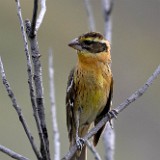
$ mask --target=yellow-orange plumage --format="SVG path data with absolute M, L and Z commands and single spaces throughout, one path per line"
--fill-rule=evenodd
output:
M 77 50 L 78 56 L 78 60 L 77 64 L 71 72 L 69 78 L 67 90 L 66 102 L 67 118 L 67 125 L 69 134 L 70 144 L 71 146 L 76 143 L 81 146 L 81 139 L 88 131 L 90 126 L 93 121 L 96 125 L 110 109 L 112 96 L 113 80 L 111 71 L 109 65 L 111 61 L 110 52 L 110 46 L 108 41 L 104 39 L 102 35 L 98 33 L 94 32 L 90 32 L 83 35 L 78 38 L 73 40 L 69 45 Z M 86 156 L 86 151 L 85 146 L 81 152 L 77 152 L 73 159 L 74 160 L 85 160 Z M 96 145 L 103 130 L 104 125 L 101 130 L 94 136 L 94 144 Z

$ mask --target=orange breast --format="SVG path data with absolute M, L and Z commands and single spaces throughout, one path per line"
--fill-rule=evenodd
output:
M 77 68 L 75 72 L 76 75 L 73 77 L 77 77 L 74 79 L 77 91 L 76 101 L 75 102 L 77 107 L 80 107 L 80 125 L 93 122 L 96 117 L 104 108 L 106 104 L 110 89 L 111 80 L 111 76 L 112 76 L 108 65 L 101 62 L 97 62 L 93 61 L 95 62 L 90 64 L 89 65 L 88 67 L 86 63 L 78 63 Z

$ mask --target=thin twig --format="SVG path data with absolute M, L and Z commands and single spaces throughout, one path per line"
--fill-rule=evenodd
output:
M 15 159 L 20 160 L 29 160 L 29 159 L 15 152 L 10 149 L 5 147 L 5 146 L 0 145 L 0 151 Z
M 45 13 L 46 13 L 46 0 L 40 0 L 41 9 L 39 15 L 38 14 L 38 4 L 38 0 L 34 0 L 34 5 L 33 12 L 32 21 L 30 34 L 30 38 L 34 37 L 36 33 L 40 27 L 43 21 Z M 37 14 L 38 16 L 38 17 L 37 19 Z
M 49 55 L 49 67 L 48 65 L 49 71 L 49 75 L 50 91 L 50 98 L 51 106 L 52 120 L 52 124 L 54 139 L 54 160 L 60 160 L 60 142 L 59 137 L 60 139 L 59 133 L 57 119 L 56 113 L 57 113 L 56 111 L 55 96 L 54 78 L 54 73 L 53 62 L 53 58 L 51 49 L 50 48 Z
M 89 140 L 87 140 L 86 143 L 87 146 L 93 154 L 95 159 L 96 160 L 101 160 L 101 158 L 99 154 L 96 150 L 92 143 L 91 144 Z
M 114 160 L 115 146 L 115 133 L 114 129 L 111 128 L 110 125 L 106 124 L 106 126 L 103 134 L 105 153 L 105 160 Z M 105 27 L 104 25 L 105 38 L 111 43 L 112 39 L 112 22 L 111 15 L 113 8 L 113 0 L 102 0 L 102 7 L 104 18 Z M 112 125 L 114 124 L 113 120 L 112 122 L 111 121 Z M 110 65 L 111 67 L 111 64 Z
M 36 145 L 34 141 L 34 139 L 30 131 L 25 119 L 23 114 L 22 113 L 21 109 L 18 104 L 13 92 L 12 91 L 12 90 L 8 81 L 7 81 L 3 66 L 1 59 L 1 56 L 0 58 L 0 71 L 2 78 L 2 80 L 7 92 L 8 92 L 8 96 L 9 96 L 12 102 L 12 105 L 16 111 L 19 117 L 20 122 L 21 122 L 24 129 L 30 142 L 33 149 L 37 157 L 37 158 L 41 157 L 38 150 Z
M 36 23 L 38 11 L 38 0 L 34 0 L 33 14 L 32 19 L 31 25 L 31 29 L 30 32 L 29 37 L 32 38 L 35 36 L 36 32 Z
M 26 56 L 27 62 L 27 66 L 28 80 L 30 95 L 32 106 L 33 111 L 36 123 L 40 138 L 40 139 L 44 138 L 42 136 L 42 129 L 40 123 L 38 112 L 38 111 L 35 99 L 35 93 L 33 85 L 32 68 L 31 59 L 30 57 L 28 44 L 26 34 L 24 27 L 24 26 L 21 10 L 20 4 L 19 0 L 16 1 L 17 9 L 17 13 L 19 20 L 22 36 L 24 44 L 24 49 Z M 40 153 L 39 154 L 40 156 Z
M 115 133 L 113 127 L 112 129 L 109 123 L 107 123 L 106 126 L 105 130 L 103 134 L 103 139 L 105 154 L 105 160 L 112 160 L 114 159 L 115 147 Z M 112 128 L 114 124 L 112 120 L 111 124 L 112 122 Z
M 48 133 L 46 125 L 45 115 L 44 100 L 44 92 L 43 88 L 42 73 L 42 68 L 40 60 L 40 55 L 38 43 L 36 33 L 33 38 L 28 35 L 30 35 L 29 30 L 30 32 L 31 25 L 29 20 L 27 20 L 25 21 L 26 25 L 26 28 L 27 34 L 29 38 L 31 48 L 31 52 L 34 69 L 34 82 L 36 93 L 36 100 L 38 111 L 40 122 L 41 127 L 42 129 L 41 150 L 41 154 L 48 160 L 50 160 L 49 143 L 48 137 Z
M 44 159 L 46 160 L 50 160 L 49 142 L 48 137 L 48 133 L 46 125 L 45 115 L 44 100 L 43 82 L 42 79 L 42 68 L 40 60 L 40 55 L 38 43 L 37 38 L 37 34 L 35 31 L 36 22 L 38 10 L 38 0 L 34 0 L 34 7 L 32 21 L 32 25 L 29 20 L 27 20 L 25 21 L 26 25 L 26 31 L 30 42 L 32 59 L 33 64 L 34 68 L 34 82 L 36 93 L 36 102 L 38 110 L 39 120 L 40 118 L 40 124 L 42 129 L 41 138 L 41 153 Z
M 89 29 L 91 31 L 95 31 L 96 27 L 95 28 L 95 23 L 93 14 L 92 9 L 90 2 L 90 0 L 84 0 L 84 3 L 88 17 Z
M 116 111 L 119 113 L 123 111 L 128 105 L 136 100 L 143 95 L 146 91 L 151 85 L 156 78 L 160 75 L 160 65 L 159 65 L 152 75 L 141 88 L 140 88 L 133 94 L 129 97 L 122 103 L 116 107 Z
M 36 26 L 36 31 L 38 31 L 38 30 L 41 25 L 43 21 L 44 16 L 46 11 L 46 0 L 40 0 L 41 9 L 39 15 L 37 19 Z
M 141 88 L 140 88 L 129 97 L 122 103 L 116 107 L 113 111 L 116 111 L 117 113 L 118 114 L 128 107 L 131 103 L 135 101 L 143 95 L 153 82 L 160 74 L 160 65 L 159 65 L 152 75 Z M 89 139 L 94 135 L 98 132 L 97 131 L 111 119 L 114 118 L 114 115 L 110 115 L 110 116 L 109 118 L 107 114 L 95 127 L 91 129 L 89 133 L 84 136 L 83 138 L 85 142 Z M 77 149 L 77 145 L 75 145 L 71 147 L 69 151 L 62 159 L 65 160 L 69 160 L 75 153 Z
M 104 26 L 105 32 L 105 34 L 104 34 L 107 40 L 109 40 L 111 43 L 112 35 L 112 26 L 111 15 L 113 8 L 113 0 L 102 0 L 102 5 L 104 16 L 105 28 Z

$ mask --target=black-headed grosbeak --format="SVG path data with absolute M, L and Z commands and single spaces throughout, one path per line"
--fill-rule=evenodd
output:
M 78 61 L 76 66 L 71 70 L 68 81 L 66 100 L 66 106 L 67 126 L 69 135 L 70 145 L 71 146 L 76 143 L 79 150 L 74 156 L 71 160 L 86 160 L 86 145 L 83 146 L 83 137 L 88 131 L 93 121 L 95 126 L 104 116 L 110 110 L 113 88 L 113 82 L 112 73 L 110 67 L 111 60 L 110 49 L 110 45 L 108 41 L 104 39 L 104 38 L 100 33 L 94 32 L 89 32 L 78 37 L 73 40 L 69 43 L 69 46 L 77 50 L 78 57 Z M 93 144 L 96 145 L 105 126 L 105 124 L 97 133 L 93 138 Z

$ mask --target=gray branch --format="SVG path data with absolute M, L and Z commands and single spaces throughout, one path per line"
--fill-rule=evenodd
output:
M 55 96 L 54 78 L 54 73 L 53 62 L 53 58 L 51 49 L 50 48 L 49 55 L 49 75 L 50 91 L 50 99 L 51 105 L 52 121 L 53 134 L 54 138 L 54 160 L 60 160 L 60 139 L 58 127 L 56 112 Z
M 41 9 L 37 19 L 36 26 L 36 31 L 38 31 L 38 30 L 41 25 L 43 21 L 44 16 L 46 11 L 46 0 L 40 0 Z
M 33 149 L 37 157 L 37 159 L 41 160 L 43 154 L 43 156 L 46 160 L 50 160 L 49 147 L 48 135 L 45 120 L 44 112 L 43 93 L 43 89 L 42 80 L 41 75 L 42 77 L 41 65 L 39 59 L 39 51 L 38 44 L 35 33 L 35 30 L 39 28 L 41 23 L 42 23 L 46 8 L 45 4 L 46 2 L 45 0 L 41 0 L 41 9 L 40 14 L 38 20 L 38 22 L 36 22 L 38 9 L 38 0 L 34 0 L 34 7 L 32 20 L 32 24 L 29 29 L 29 33 L 28 37 L 30 38 L 31 46 L 32 59 L 34 59 L 35 59 L 35 61 L 33 60 L 34 66 L 34 79 L 36 91 L 36 98 L 35 95 L 34 86 L 33 82 L 32 71 L 32 65 L 30 56 L 28 46 L 27 40 L 22 17 L 21 10 L 20 2 L 19 0 L 15 0 L 17 8 L 17 13 L 19 20 L 23 40 L 24 44 L 24 48 L 26 56 L 27 62 L 27 67 L 28 79 L 30 94 L 33 111 L 39 134 L 39 135 L 41 142 L 41 154 L 38 150 L 34 142 L 33 136 L 32 136 L 26 123 L 20 108 L 17 103 L 13 93 L 5 76 L 5 75 L 2 62 L 1 63 L 1 71 L 3 82 L 10 97 L 12 101 L 12 103 L 17 112 L 19 116 L 19 118 L 24 128 L 29 139 Z
M 95 148 L 92 143 L 91 144 L 89 140 L 87 140 L 86 143 L 87 146 L 93 154 L 95 159 L 96 160 L 101 160 L 101 158 L 99 154 Z
M 37 38 L 37 34 L 35 30 L 37 17 L 38 11 L 38 0 L 34 0 L 34 7 L 33 12 L 32 23 L 28 20 L 25 21 L 26 25 L 26 30 L 28 38 L 29 38 L 31 49 L 32 60 L 34 68 L 34 83 L 36 94 L 36 101 L 38 112 L 40 123 L 40 125 L 42 129 L 42 133 L 40 137 L 41 143 L 41 153 L 44 159 L 49 160 L 50 160 L 49 142 L 48 137 L 48 133 L 46 125 L 45 115 L 44 100 L 44 94 L 42 76 L 42 68 L 40 60 L 40 55 L 38 43 Z
M 35 99 L 35 93 L 33 85 L 32 67 L 31 60 L 29 52 L 29 50 L 26 34 L 24 27 L 24 26 L 21 10 L 20 4 L 19 0 L 16 1 L 17 9 L 17 13 L 19 20 L 21 30 L 24 46 L 24 50 L 26 55 L 27 65 L 28 80 L 30 95 L 32 105 L 33 113 L 36 123 L 39 134 L 40 139 L 43 139 L 42 134 L 42 129 L 40 123 L 40 121 L 38 113 L 37 105 Z M 40 153 L 39 154 L 40 156 Z M 40 157 L 41 159 L 41 156 Z
M 32 22 L 31 26 L 30 37 L 34 37 L 36 33 L 41 25 L 43 21 L 46 10 L 46 0 L 40 0 L 40 4 L 41 8 L 38 16 L 38 0 L 34 0 L 34 6 L 33 11 Z
M 111 43 L 112 37 L 112 24 L 111 15 L 113 8 L 113 0 L 102 0 L 102 5 L 104 17 L 105 26 L 104 27 L 105 31 L 105 35 L 104 33 L 106 39 L 110 41 Z
M 92 9 L 90 2 L 90 0 L 84 0 L 85 8 L 86 8 L 86 12 L 88 16 L 88 20 L 89 28 L 90 31 L 95 31 L 96 27 L 95 28 L 95 23 L 93 14 Z
M 103 134 L 103 139 L 105 154 L 105 160 L 112 160 L 114 159 L 115 147 L 115 133 L 113 128 L 112 129 L 109 123 L 107 123 L 106 126 L 105 130 Z M 113 127 L 113 125 L 114 125 L 113 121 L 111 122 Z
M 113 111 L 116 111 L 117 113 L 117 115 L 125 109 L 133 102 L 135 101 L 143 95 L 147 90 L 153 82 L 160 74 L 160 64 L 157 69 L 156 69 L 152 75 L 147 81 L 144 85 L 135 92 L 122 103 L 116 107 Z M 114 118 L 114 115 L 111 114 L 109 118 L 107 114 L 95 127 L 91 129 L 89 133 L 84 136 L 83 138 L 85 141 L 85 142 L 98 132 L 99 129 L 104 125 L 111 119 Z M 71 147 L 69 151 L 62 159 L 63 160 L 67 160 L 71 159 L 71 158 L 75 153 L 77 149 L 77 146 L 75 145 Z
M 44 98 L 44 93 L 42 77 L 42 68 L 40 60 L 41 55 L 40 55 L 38 43 L 37 39 L 37 35 L 35 33 L 33 37 L 31 36 L 30 38 L 31 24 L 29 20 L 27 20 L 25 21 L 26 25 L 26 31 L 30 42 L 31 52 L 32 60 L 34 68 L 34 78 L 33 76 L 35 88 L 36 94 L 36 101 L 38 112 L 40 123 L 42 129 L 41 142 L 41 153 L 43 157 L 47 160 L 50 160 L 49 141 L 48 138 L 48 133 L 46 125 L 45 116 Z
M 115 144 L 115 133 L 114 129 L 111 128 L 110 125 L 107 124 L 103 135 L 105 152 L 105 160 L 114 160 Z M 111 15 L 113 8 L 113 0 L 102 0 L 102 7 L 104 18 L 105 27 L 104 25 L 105 38 L 111 43 L 112 39 L 112 22 Z M 112 125 L 114 124 L 113 120 L 112 122 L 111 121 Z
M 31 25 L 29 35 L 30 38 L 34 38 L 36 33 L 36 23 L 38 11 L 38 0 L 34 0 L 34 3 L 33 12 Z
M 26 133 L 28 138 L 35 153 L 38 159 L 40 156 L 40 155 L 36 145 L 34 141 L 34 139 L 30 131 L 25 119 L 23 114 L 22 113 L 21 109 L 18 104 L 13 92 L 8 81 L 7 81 L 3 66 L 1 59 L 1 56 L 0 59 L 0 72 L 2 79 L 3 83 L 5 87 L 9 97 L 10 97 L 12 104 L 12 105 L 16 111 L 19 117 L 19 119 Z
M 13 151 L 12 150 L 1 145 L 0 146 L 0 151 L 15 159 L 18 160 L 29 160 L 29 159 Z
M 116 106 L 116 110 L 119 114 L 121 112 L 126 108 L 127 108 L 128 105 L 136 100 L 143 95 L 146 91 L 151 85 L 156 78 L 160 75 L 160 65 L 159 65 L 152 75 L 142 87 L 140 88 L 133 94 L 129 97 L 122 103 L 117 107 Z

